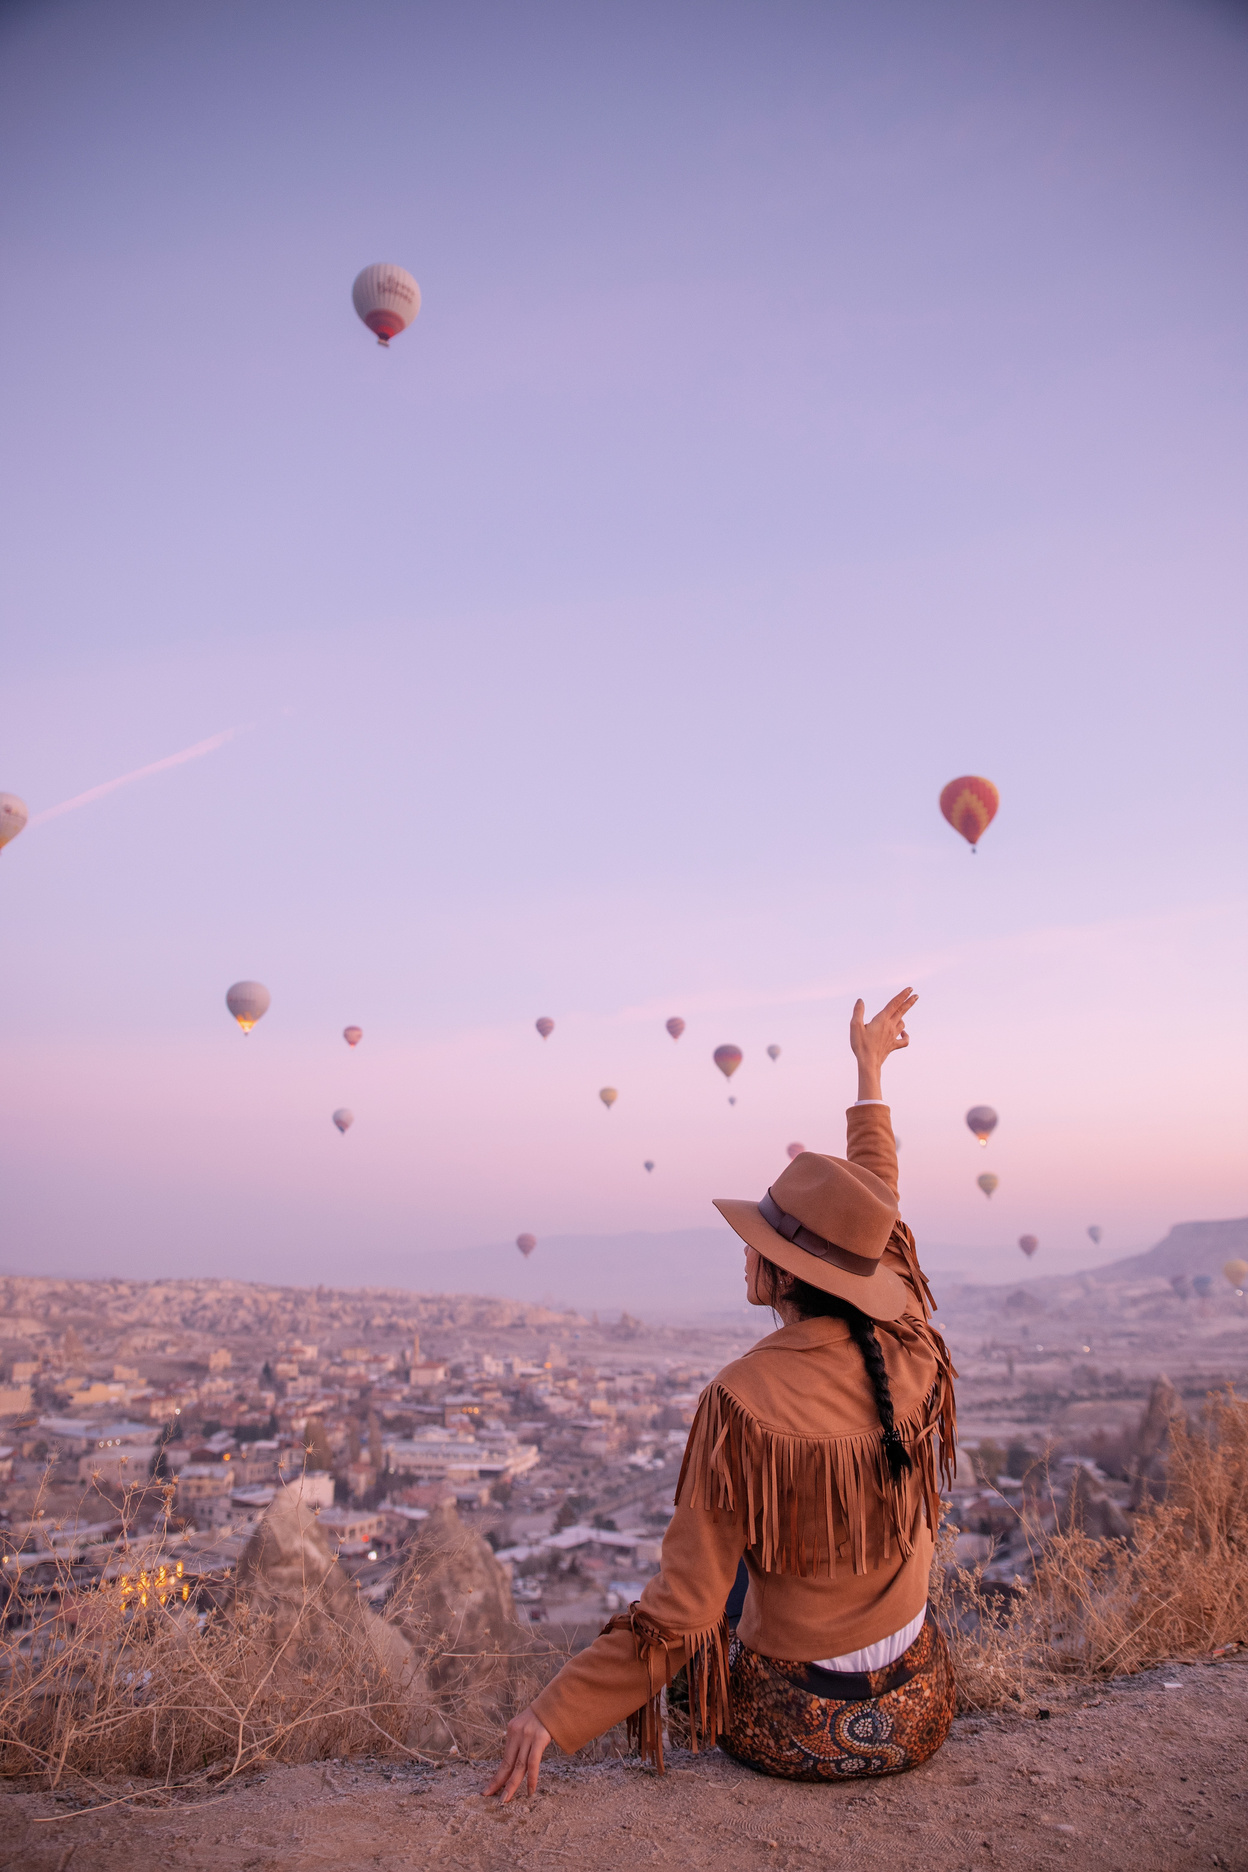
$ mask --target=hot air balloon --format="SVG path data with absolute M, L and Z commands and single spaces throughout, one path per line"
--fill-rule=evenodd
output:
M 8 793 L 0 793 L 0 849 L 18 836 L 28 821 L 28 807 L 18 796 Z
M 665 1029 L 674 1041 L 679 1039 L 685 1030 L 686 1022 L 680 1017 L 671 1017 L 665 1023 Z
M 1193 1290 L 1200 1299 L 1209 1299 L 1213 1289 L 1213 1277 L 1207 1275 L 1193 1276 L 1192 1284 Z
M 976 1179 L 978 1187 L 982 1190 L 986 1197 L 990 1198 L 992 1194 L 998 1186 L 1000 1179 L 993 1173 L 983 1173 Z
M 522 1255 L 527 1259 L 537 1246 L 536 1236 L 526 1232 L 517 1236 L 515 1245 Z
M 349 1047 L 353 1048 L 357 1046 L 362 1038 L 362 1029 L 357 1026 L 348 1026 L 343 1031 L 343 1036 Z
M 643 1167 L 647 1173 L 653 1172 L 655 1165 L 653 1160 L 645 1160 Z
M 1232 1287 L 1238 1290 L 1242 1288 L 1248 1280 L 1248 1261 L 1236 1258 L 1228 1261 L 1223 1268 L 1224 1277 Z
M 981 1146 L 986 1146 L 988 1138 L 998 1123 L 998 1116 L 994 1110 L 986 1106 L 975 1106 L 966 1113 L 966 1123 L 976 1137 Z
M 743 1054 L 738 1047 L 731 1045 L 722 1045 L 714 1050 L 713 1061 L 726 1078 L 731 1078 L 742 1062 Z
M 1034 1255 L 1039 1245 L 1038 1238 L 1030 1234 L 1025 1234 L 1019 1238 L 1018 1245 L 1020 1249 L 1029 1260 Z
M 1191 1287 L 1187 1276 L 1181 1272 L 1170 1277 L 1170 1284 L 1175 1294 L 1181 1301 L 1185 1301 L 1190 1297 Z
M 786 1151 L 790 1161 L 803 1154 L 806 1148 L 804 1144 L 799 1142 L 791 1142 L 786 1147 Z
M 354 1115 L 352 1111 L 346 1108 L 339 1108 L 332 1113 L 332 1121 L 339 1131 L 344 1135 L 354 1122 Z
M 963 776 L 948 783 L 940 795 L 940 810 L 951 826 L 969 842 L 974 852 L 980 839 L 997 812 L 999 803 L 998 790 L 990 780 L 976 776 Z
M 1090 1225 L 1087 1229 L 1087 1234 L 1095 1246 L 1099 1244 L 1102 1238 L 1103 1231 L 1101 1225 Z
M 270 992 L 263 984 L 253 981 L 241 981 L 232 985 L 227 991 L 226 1004 L 229 1011 L 234 1017 L 244 1034 L 248 1034 L 269 1008 L 271 1000 Z
M 737 1101 L 735 1096 L 730 1095 L 727 1102 L 728 1102 L 730 1106 L 735 1106 Z
M 766 1049 L 767 1055 L 773 1062 L 779 1058 L 782 1050 L 780 1046 L 775 1044 L 770 1044 Z
M 552 1018 L 546 1017 L 539 1017 L 535 1023 L 536 1029 L 544 1041 L 554 1029 L 555 1024 Z
M 609 1086 L 601 1089 L 598 1096 L 609 1111 L 618 1098 L 618 1090 Z
M 352 300 L 358 316 L 377 337 L 380 345 L 388 347 L 390 339 L 405 330 L 414 320 L 420 310 L 421 296 L 417 282 L 404 268 L 392 263 L 378 263 L 366 267 L 357 275 L 352 288 Z

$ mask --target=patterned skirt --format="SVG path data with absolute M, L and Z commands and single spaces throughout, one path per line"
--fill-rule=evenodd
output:
M 864 1673 L 829 1672 L 809 1664 L 775 1660 L 758 1655 L 734 1637 L 729 1652 L 731 1714 L 719 1745 L 733 1758 L 768 1775 L 802 1781 L 831 1781 L 904 1772 L 928 1760 L 947 1738 L 955 1711 L 954 1675 L 946 1642 L 930 1614 L 918 1637 L 903 1655 L 882 1670 Z

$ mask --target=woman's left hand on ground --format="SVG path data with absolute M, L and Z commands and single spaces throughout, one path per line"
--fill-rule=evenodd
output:
M 526 1779 L 529 1795 L 536 1792 L 543 1753 L 552 1740 L 551 1735 L 529 1706 L 508 1724 L 506 1750 L 502 1764 L 486 1791 L 487 1795 L 502 1794 L 503 1803 L 509 1802 Z

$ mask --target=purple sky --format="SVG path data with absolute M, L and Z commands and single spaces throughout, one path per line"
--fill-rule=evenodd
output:
M 514 1235 L 708 1225 L 712 1195 L 761 1193 L 793 1140 L 837 1151 L 853 1079 L 844 1033 L 853 997 L 918 986 L 911 1053 L 890 1066 L 906 1214 L 933 1258 L 1012 1279 L 1024 1229 L 1041 1237 L 1036 1273 L 1132 1251 L 1180 1220 L 1246 1211 L 1243 766 L 1248 260 L 1248 20 L 1219 4 L 554 5 L 41 5 L 0 15 L 4 650 L 0 782 L 39 812 L 235 727 L 222 746 L 31 827 L 0 859 L 4 1260 L 9 1267 L 368 1280 L 372 1253 L 472 1245 Z M 418 324 L 384 353 L 352 314 L 352 277 L 379 258 L 409 266 L 425 293 Z M 936 812 L 942 783 L 969 770 L 998 782 L 1002 811 L 974 859 Z M 224 1012 L 224 989 L 243 975 L 269 984 L 273 1010 L 246 1042 Z M 725 1040 L 745 1049 L 732 1109 L 709 1053 Z M 966 1107 L 989 1101 L 1002 1119 L 987 1153 L 963 1127 Z

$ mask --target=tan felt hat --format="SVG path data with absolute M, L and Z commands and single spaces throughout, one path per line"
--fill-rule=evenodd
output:
M 897 1204 L 889 1187 L 869 1170 L 839 1158 L 803 1151 L 788 1165 L 761 1200 L 715 1199 L 714 1205 L 743 1240 L 765 1258 L 809 1284 L 850 1302 L 874 1320 L 891 1321 L 901 1316 L 911 1295 L 908 1286 L 896 1273 L 880 1264 L 898 1215 Z

